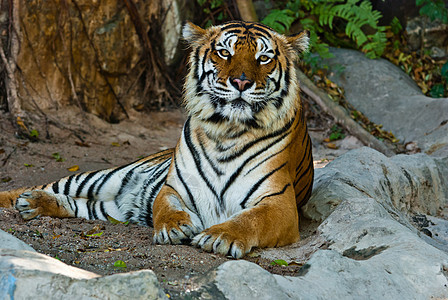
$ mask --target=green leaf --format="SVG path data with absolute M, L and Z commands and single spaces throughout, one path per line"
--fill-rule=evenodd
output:
M 420 15 L 424 15 L 428 16 L 433 22 L 436 18 L 437 19 L 441 20 L 444 24 L 448 23 L 448 10 L 445 6 L 445 1 L 441 0 L 426 0 L 424 1 L 417 1 L 416 3 L 418 6 L 423 5 L 420 9 L 419 12 Z
M 58 152 L 55 153 L 53 153 L 52 156 L 55 160 L 56 159 L 57 162 L 62 162 L 66 160 L 62 158 Z
M 39 136 L 39 132 L 35 129 L 34 129 L 30 131 L 30 136 L 33 137 L 38 138 Z
M 275 261 L 271 262 L 271 265 L 288 266 L 288 264 L 285 260 L 279 259 L 277 260 L 273 260 Z
M 443 84 L 435 84 L 431 89 L 429 93 L 431 97 L 436 98 L 442 98 L 444 95 L 445 89 Z
M 104 232 L 100 232 L 98 233 L 90 234 L 86 234 L 87 237 L 100 237 L 103 233 Z
M 291 25 L 296 19 L 295 13 L 292 11 L 288 9 L 278 10 L 280 9 L 274 9 L 260 22 L 270 27 L 276 31 L 280 33 L 284 33 L 288 31 L 290 29 Z
M 121 260 L 118 260 L 114 262 L 114 267 L 121 268 L 126 268 L 127 266 L 125 262 Z
M 34 167 L 34 165 L 26 163 L 24 163 L 24 166 L 27 167 Z
M 8 177 L 4 177 L 0 180 L 5 183 L 10 181 L 13 179 L 11 177 L 7 176 Z
M 117 220 L 114 218 L 108 215 L 107 214 L 107 218 L 110 223 L 115 224 L 121 224 L 128 225 L 129 223 L 129 221 L 122 222 L 122 221 Z
M 443 78 L 444 76 L 445 80 L 447 80 L 448 82 L 448 62 L 447 62 L 442 66 L 441 70 L 441 74 Z
M 396 17 L 394 17 L 390 24 L 391 28 L 391 31 L 395 34 L 397 34 L 403 30 L 403 28 L 398 18 Z

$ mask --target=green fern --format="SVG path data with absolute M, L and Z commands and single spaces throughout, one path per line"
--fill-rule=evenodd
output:
M 312 50 L 316 52 L 323 58 L 330 57 L 327 44 L 321 42 L 319 35 L 334 36 L 337 30 L 334 27 L 336 20 L 342 21 L 345 26 L 345 33 L 356 45 L 360 49 L 370 58 L 376 58 L 382 55 L 386 46 L 386 28 L 382 26 L 378 26 L 378 21 L 381 17 L 381 13 L 373 9 L 369 0 L 311 0 L 305 1 L 291 0 L 286 3 L 285 9 L 275 9 L 261 22 L 267 25 L 282 33 L 288 31 L 292 23 L 300 17 L 299 21 L 303 28 L 310 31 L 310 42 Z M 374 34 L 367 34 L 364 30 L 368 27 L 374 30 Z M 331 38 L 330 41 L 334 41 L 338 38 Z M 326 28 L 330 28 L 330 33 Z
M 278 32 L 280 33 L 284 33 L 290 29 L 292 23 L 297 19 L 297 17 L 293 11 L 288 9 L 278 10 L 280 9 L 274 9 L 263 19 L 262 23 L 272 28 Z
M 448 10 L 445 6 L 445 1 L 441 0 L 416 0 L 416 5 L 418 6 L 422 6 L 419 11 L 420 15 L 424 15 L 428 16 L 433 22 L 436 18 L 446 24 L 448 24 Z
M 365 0 L 358 5 L 359 0 L 348 0 L 347 2 L 337 4 L 336 1 L 318 6 L 311 12 L 319 16 L 319 24 L 322 26 L 329 26 L 330 29 L 333 29 L 333 22 L 336 17 L 346 21 L 345 34 L 351 39 L 356 42 L 357 46 L 363 50 L 369 58 L 373 58 L 381 56 L 384 51 L 386 44 L 386 40 L 385 27 L 377 26 L 378 22 L 381 17 L 381 13 L 372 9 L 372 5 L 369 1 Z M 364 32 L 363 27 L 368 25 L 377 32 L 372 35 L 368 35 Z

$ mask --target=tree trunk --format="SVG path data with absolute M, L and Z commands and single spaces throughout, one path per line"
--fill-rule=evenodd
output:
M 2 0 L 2 12 L 9 15 L 8 24 L 1 24 L 4 33 L 7 27 L 7 38 L 2 37 L 0 55 L 4 68 L 1 79 L 4 87 L 4 99 L 1 104 L 15 116 L 25 116 L 24 112 L 49 111 L 72 105 L 80 107 L 85 111 L 93 113 L 108 121 L 115 122 L 127 117 L 129 111 L 135 108 L 167 106 L 174 103 L 180 92 L 171 79 L 164 48 L 166 38 L 176 42 L 172 47 L 177 48 L 182 20 L 180 14 L 184 0 L 161 1 L 107 0 L 96 1 L 80 0 Z M 177 36 L 165 37 L 166 30 L 171 30 Z M 174 22 L 168 16 L 176 16 Z M 167 18 L 172 23 L 166 24 Z
M 238 10 L 243 21 L 254 22 L 258 22 L 258 17 L 255 11 L 252 0 L 236 0 Z

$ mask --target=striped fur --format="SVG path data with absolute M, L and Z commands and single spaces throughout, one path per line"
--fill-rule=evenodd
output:
M 15 206 L 26 220 L 45 214 L 57 217 L 83 217 L 89 219 L 106 219 L 108 215 L 119 220 L 154 226 L 154 242 L 179 244 L 188 241 L 204 250 L 241 257 L 255 247 L 271 247 L 291 244 L 299 239 L 298 207 L 307 201 L 312 191 L 313 171 L 311 146 L 299 96 L 299 90 L 293 63 L 300 53 L 306 50 L 308 43 L 307 33 L 286 37 L 261 24 L 234 21 L 205 30 L 190 23 L 184 25 L 183 36 L 191 47 L 190 70 L 186 79 L 184 101 L 188 117 L 176 148 L 155 154 L 139 161 L 117 168 L 74 175 L 45 186 L 0 193 L 0 206 Z

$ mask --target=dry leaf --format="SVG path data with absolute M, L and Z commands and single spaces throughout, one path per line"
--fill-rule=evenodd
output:
M 335 145 L 337 144 L 332 143 L 328 143 L 326 144 L 327 148 L 333 149 L 337 149 L 339 148 Z
M 28 131 L 28 130 L 23 121 L 21 118 L 22 117 L 17 117 L 16 122 L 23 130 Z
M 90 146 L 89 144 L 85 142 L 75 141 L 75 143 L 77 146 L 86 147 L 90 147 Z
M 77 165 L 75 165 L 73 166 L 69 168 L 68 167 L 68 171 L 73 172 L 75 172 L 79 170 L 79 166 Z
M 120 144 L 116 142 L 112 142 L 111 145 L 114 146 L 119 147 L 120 145 Z

